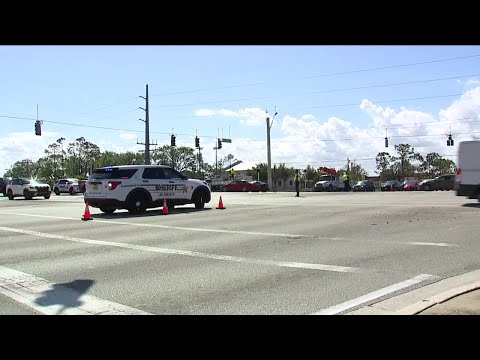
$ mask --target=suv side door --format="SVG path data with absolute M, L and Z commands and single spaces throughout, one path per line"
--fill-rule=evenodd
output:
M 174 192 L 173 198 L 180 199 L 188 199 L 192 197 L 193 191 L 193 186 L 187 184 L 186 178 L 179 172 L 172 168 L 166 167 L 162 168 L 165 178 L 167 184 L 169 189 L 173 189 L 173 194 Z
M 12 180 L 9 185 L 10 185 L 9 187 L 12 191 L 13 195 L 23 195 L 22 189 L 21 188 L 23 184 L 23 183 L 22 179 L 18 178 L 14 178 L 16 179 L 12 179 Z

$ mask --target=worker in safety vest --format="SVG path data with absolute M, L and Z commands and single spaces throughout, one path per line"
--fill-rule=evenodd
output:
M 232 167 L 230 170 L 230 180 L 233 181 L 235 180 L 235 171 Z
M 297 168 L 295 174 L 294 179 L 296 191 L 296 196 L 294 197 L 299 197 L 300 180 L 300 176 L 299 171 Z
M 344 188 L 346 192 L 350 191 L 350 179 L 348 174 L 344 172 L 343 175 Z

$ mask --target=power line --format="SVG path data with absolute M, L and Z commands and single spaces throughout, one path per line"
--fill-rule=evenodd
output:
M 212 101 L 196 103 L 183 104 L 163 105 L 157 106 L 157 108 L 176 107 L 188 106 L 197 105 L 209 104 L 224 103 L 242 101 L 256 100 L 263 99 L 270 99 L 273 97 L 256 97 L 254 98 L 235 99 L 216 101 Z
M 372 103 L 379 103 L 394 102 L 403 101 L 420 100 L 427 99 L 440 98 L 451 97 L 460 96 L 464 94 L 451 94 L 449 95 L 441 95 L 425 97 L 408 98 L 400 99 L 383 100 L 379 101 L 372 101 Z M 343 107 L 346 106 L 357 106 L 360 104 L 356 103 L 350 104 L 341 104 L 333 105 L 317 106 L 305 107 L 307 106 L 301 107 L 296 107 L 296 109 L 319 108 Z
M 461 76 L 449 77 L 431 79 L 419 80 L 415 81 L 403 82 L 384 84 L 381 84 L 366 86 L 346 88 L 327 90 L 309 92 L 303 93 L 306 94 L 329 93 L 334 92 L 338 92 L 352 90 L 356 90 L 374 88 L 393 86 L 405 85 L 412 84 L 432 82 L 448 80 L 478 76 L 480 75 L 480 74 L 473 74 L 469 75 L 465 75 Z
M 245 87 L 261 85 L 266 84 L 263 82 L 258 82 L 260 83 L 255 83 L 238 85 L 234 85 L 221 87 L 211 88 L 200 89 L 183 91 L 162 93 L 151 95 L 152 96 L 174 95 L 181 94 L 191 93 L 207 91 L 234 88 Z
M 387 66 L 372 68 L 353 70 L 349 71 L 326 74 L 315 75 L 303 77 L 304 78 L 310 78 L 323 77 L 348 74 L 363 72 L 375 71 L 388 69 L 404 67 L 420 65 L 427 64 L 442 62 L 464 59 L 478 57 L 480 56 L 480 53 L 475 55 L 471 55 L 467 56 L 450 58 L 444 59 L 440 59 L 428 61 L 413 63 L 402 64 Z

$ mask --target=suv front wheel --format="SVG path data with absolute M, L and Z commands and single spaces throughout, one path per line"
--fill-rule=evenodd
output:
M 205 203 L 203 195 L 203 191 L 198 191 L 195 196 L 194 199 L 195 208 L 198 209 L 203 209 L 205 205 Z
M 14 200 L 14 196 L 12 190 L 8 190 L 8 193 L 7 193 L 9 200 Z
M 60 192 L 58 188 L 56 188 L 55 187 L 54 192 L 56 195 L 60 195 Z

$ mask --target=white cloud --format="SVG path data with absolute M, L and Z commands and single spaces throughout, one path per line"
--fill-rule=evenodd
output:
M 33 131 L 31 132 L 20 132 L 10 133 L 0 139 L 0 152 L 3 156 L 0 156 L 0 173 L 3 173 L 11 167 L 15 162 L 28 159 L 36 161 L 41 157 L 45 156 L 44 150 L 48 147 L 48 145 L 56 140 L 58 134 L 54 132 L 43 131 L 41 136 L 36 136 Z
M 480 81 L 477 77 L 473 77 L 466 80 L 457 80 L 457 84 L 458 83 L 465 86 L 467 88 L 475 87 L 480 85 Z
M 129 133 L 123 132 L 118 136 L 122 139 L 125 140 L 133 140 L 138 138 L 138 135 L 133 133 Z

